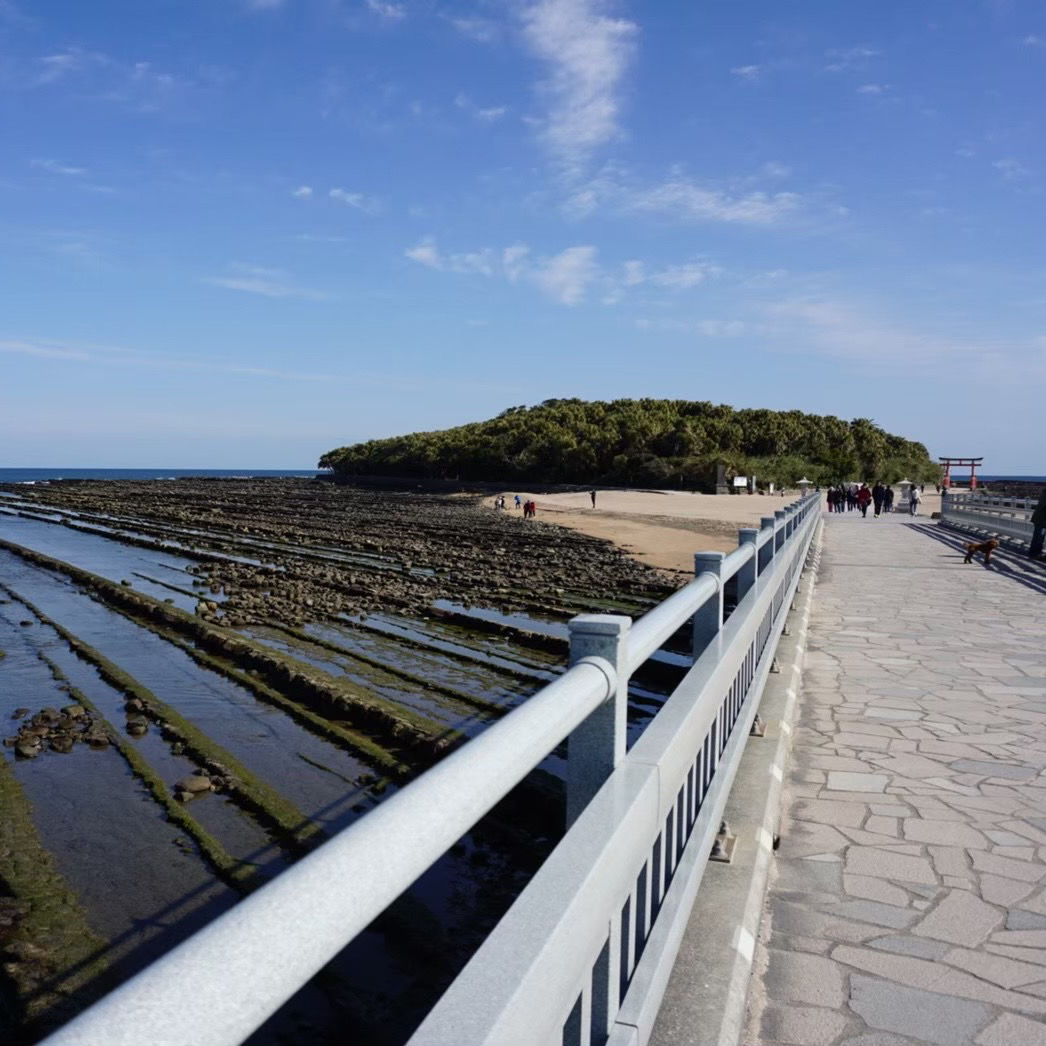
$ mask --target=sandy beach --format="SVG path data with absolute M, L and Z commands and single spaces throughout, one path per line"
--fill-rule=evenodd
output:
M 693 554 L 697 551 L 730 551 L 737 547 L 739 528 L 758 526 L 761 519 L 797 499 L 798 491 L 777 492 L 773 495 L 713 495 L 673 491 L 635 490 L 597 491 L 597 503 L 593 510 L 588 492 L 536 495 L 521 491 L 506 492 L 507 513 L 516 513 L 513 500 L 517 492 L 523 500 L 533 499 L 537 506 L 537 518 L 612 541 L 636 559 L 660 570 L 690 574 L 693 569 Z M 939 510 L 940 497 L 932 489 L 923 495 L 919 513 L 924 516 Z M 493 506 L 494 498 L 485 502 Z

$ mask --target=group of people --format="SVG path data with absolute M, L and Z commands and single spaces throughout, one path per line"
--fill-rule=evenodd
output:
M 874 516 L 878 517 L 884 513 L 892 513 L 895 495 L 892 487 L 877 481 L 873 487 L 869 488 L 866 483 L 846 485 L 841 484 L 829 488 L 827 495 L 828 512 L 861 511 L 862 517 L 866 517 L 869 506 L 874 505 Z M 921 497 L 920 488 L 913 484 L 909 492 L 909 515 L 917 515 Z
M 514 497 L 514 504 L 517 511 L 522 509 L 524 519 L 534 518 L 536 514 L 536 502 L 532 500 L 523 501 L 520 495 L 516 494 Z M 505 510 L 506 506 L 506 495 L 497 495 L 494 500 L 494 508 L 498 510 Z

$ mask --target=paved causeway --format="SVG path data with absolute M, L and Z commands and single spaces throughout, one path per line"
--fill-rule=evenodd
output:
M 997 569 L 963 564 L 957 540 L 929 524 L 898 516 L 862 520 L 855 513 L 826 518 L 822 561 L 813 608 L 782 832 L 752 989 L 746 1044 L 883 1046 L 930 1042 L 942 1046 L 1046 1046 L 1046 574 L 1003 556 Z

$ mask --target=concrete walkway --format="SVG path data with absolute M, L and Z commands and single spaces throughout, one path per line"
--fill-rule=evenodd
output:
M 963 564 L 960 540 L 926 521 L 897 516 L 862 519 L 856 514 L 826 517 L 822 562 L 815 597 L 777 859 L 749 999 L 746 1045 L 875 1046 L 932 1043 L 942 1046 L 1046 1046 L 1046 573 L 1005 555 L 993 569 Z

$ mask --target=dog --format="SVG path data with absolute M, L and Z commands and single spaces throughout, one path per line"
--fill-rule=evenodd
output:
M 993 552 L 1000 545 L 999 541 L 995 539 L 991 539 L 980 543 L 965 543 L 966 553 L 964 563 L 972 563 L 974 554 L 979 552 L 983 553 L 985 566 L 990 565 L 991 556 Z

